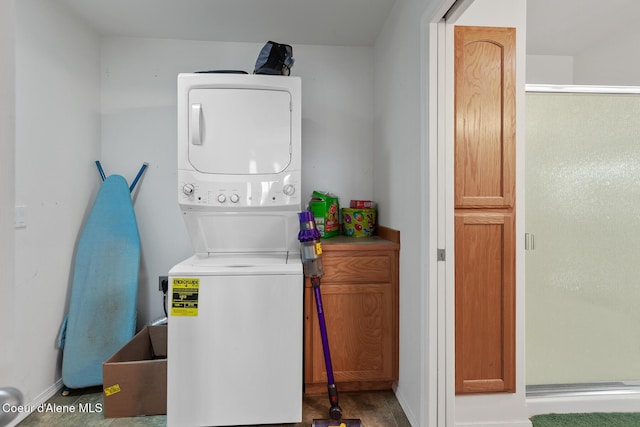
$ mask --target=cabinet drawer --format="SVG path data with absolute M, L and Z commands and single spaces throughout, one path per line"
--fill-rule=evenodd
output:
M 381 253 L 370 253 L 366 255 L 360 256 L 352 254 L 348 256 L 342 256 L 327 253 L 323 260 L 325 274 L 322 278 L 323 282 L 373 283 L 390 282 L 394 270 L 392 267 L 392 260 L 389 253 L 379 252 Z

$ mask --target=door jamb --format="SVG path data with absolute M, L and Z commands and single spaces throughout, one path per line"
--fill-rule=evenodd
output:
M 475 0 L 455 0 L 448 3 L 449 7 L 446 13 L 435 14 L 427 22 L 429 38 L 427 81 L 428 85 L 428 113 L 427 121 L 428 151 L 429 205 L 428 209 L 429 245 L 427 253 L 431 254 L 428 264 L 428 283 L 432 284 L 428 290 L 428 316 L 429 332 L 426 353 L 429 358 L 424 389 L 428 390 L 428 411 L 426 418 L 427 424 L 442 427 L 453 427 L 455 423 L 455 315 L 453 283 L 454 279 L 453 186 L 453 113 L 453 24 Z M 446 249 L 446 258 L 445 262 L 436 260 L 437 249 Z

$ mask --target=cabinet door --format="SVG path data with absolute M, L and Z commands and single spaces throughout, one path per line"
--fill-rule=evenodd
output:
M 394 288 L 391 283 L 368 284 L 323 284 L 321 288 L 324 312 L 326 322 L 333 369 L 336 382 L 383 381 L 391 381 L 395 379 L 394 336 L 395 315 L 394 308 L 396 306 Z M 327 378 L 318 321 L 312 288 L 305 288 L 306 319 L 311 321 L 310 327 L 306 329 L 309 353 L 306 359 L 312 366 L 306 372 L 306 383 L 326 383 Z
M 456 350 L 456 392 L 463 393 L 515 391 L 515 287 L 514 279 L 515 261 L 513 244 L 514 222 L 512 213 L 469 211 L 455 214 L 455 232 L 456 258 L 455 262 Z
M 515 209 L 515 156 L 516 152 L 515 129 L 515 28 L 473 27 L 458 27 L 454 28 L 455 42 L 455 147 L 454 152 L 455 198 L 455 295 L 456 393 L 515 392 L 515 243 L 514 239 Z
M 514 206 L 515 184 L 515 28 L 466 27 L 455 27 L 455 208 L 471 208 L 480 207 L 489 208 Z

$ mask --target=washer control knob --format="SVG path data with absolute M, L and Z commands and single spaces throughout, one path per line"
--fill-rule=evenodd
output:
M 185 184 L 182 189 L 183 193 L 188 196 L 193 195 L 195 188 L 193 184 Z
M 295 188 L 294 186 L 290 184 L 286 184 L 283 188 L 283 191 L 286 196 L 292 196 L 295 192 Z
M 223 194 L 219 194 L 217 197 L 218 202 L 223 203 L 226 201 L 226 196 Z
M 230 197 L 230 201 L 233 203 L 238 203 L 240 199 L 239 195 L 234 193 Z

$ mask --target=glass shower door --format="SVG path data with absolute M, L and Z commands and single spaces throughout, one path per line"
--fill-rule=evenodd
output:
M 640 379 L 640 94 L 538 93 L 528 92 L 526 96 L 527 118 L 526 133 L 526 303 L 526 385 L 614 383 L 628 384 Z

